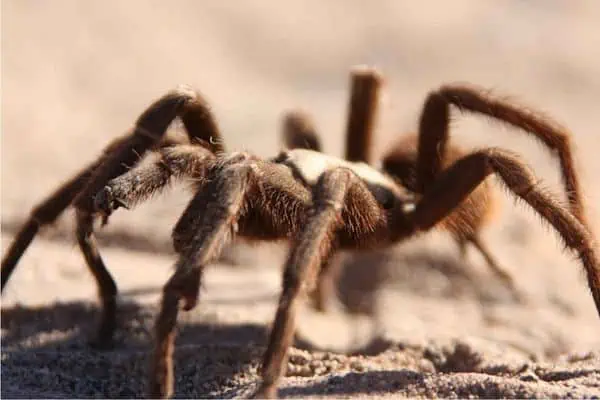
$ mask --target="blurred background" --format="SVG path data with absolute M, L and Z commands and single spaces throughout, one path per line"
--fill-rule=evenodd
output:
M 279 135 L 282 112 L 300 107 L 313 114 L 327 152 L 341 156 L 349 90 L 349 70 L 359 63 L 378 67 L 386 78 L 385 95 L 378 122 L 376 149 L 380 155 L 399 134 L 414 130 L 426 93 L 444 83 L 466 81 L 488 87 L 552 116 L 570 129 L 592 224 L 599 230 L 598 142 L 600 83 L 600 3 L 596 1 L 515 0 L 484 2 L 476 0 L 434 1 L 229 1 L 157 1 L 3 0 L 2 5 L 2 84 L 1 203 L 3 246 L 28 215 L 30 209 L 62 181 L 98 155 L 111 139 L 128 129 L 149 103 L 182 82 L 198 88 L 212 104 L 229 150 L 247 150 L 262 156 L 274 155 L 281 147 Z M 487 324 L 505 333 L 516 326 L 531 344 L 544 337 L 561 348 L 598 346 L 596 314 L 580 268 L 571 255 L 563 253 L 556 237 L 523 207 L 516 207 L 507 195 L 499 220 L 485 232 L 493 251 L 535 301 L 530 309 L 500 301 L 493 324 L 484 318 L 487 309 L 476 316 L 473 325 L 462 321 L 448 322 L 460 332 Z M 405 335 L 444 327 L 439 319 L 444 307 L 426 301 L 443 302 L 450 292 L 433 288 L 456 284 L 434 260 L 418 254 L 447 254 L 452 262 L 456 250 L 446 236 L 431 234 L 399 253 L 418 255 L 401 261 L 389 261 L 400 273 L 396 283 L 405 289 L 400 310 L 397 297 L 382 310 L 402 314 Z M 101 235 L 105 243 L 130 250 L 170 252 L 170 230 L 190 196 L 178 189 L 131 212 L 117 212 Z M 542 147 L 521 133 L 482 119 L 455 115 L 452 140 L 469 148 L 494 145 L 520 152 L 548 185 L 558 192 L 558 167 Z M 34 281 L 37 273 L 56 283 L 42 253 L 35 253 L 35 242 L 13 278 Z M 88 279 L 73 243 L 72 218 L 63 218 L 43 235 L 68 242 L 68 263 L 79 267 L 82 279 Z M 462 301 L 487 299 L 494 279 L 483 269 L 468 281 Z M 242 250 L 235 256 L 253 265 L 280 267 L 282 252 L 266 252 L 260 248 Z M 27 298 L 27 289 L 12 286 L 13 296 L 21 301 Z M 370 264 L 359 257 L 350 259 L 349 264 Z M 459 307 L 454 316 L 475 311 Z M 272 285 L 277 290 L 279 275 L 272 274 Z M 471 271 L 483 263 L 475 258 Z M 91 285 L 84 290 L 93 299 Z M 168 272 L 169 258 L 161 268 Z

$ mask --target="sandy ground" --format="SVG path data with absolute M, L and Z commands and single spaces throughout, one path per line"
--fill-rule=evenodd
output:
M 210 99 L 230 150 L 249 150 L 266 157 L 279 149 L 278 127 L 283 110 L 299 106 L 313 113 L 329 154 L 341 154 L 349 68 L 357 64 L 378 65 L 388 81 L 376 142 L 379 153 L 400 133 L 414 128 L 425 93 L 443 82 L 466 81 L 490 87 L 546 112 L 570 128 L 594 230 L 600 229 L 599 188 L 593 184 L 600 169 L 596 132 L 600 122 L 597 104 L 600 93 L 599 2 L 509 1 L 498 3 L 463 0 L 450 3 L 387 1 L 369 9 L 360 1 L 308 1 L 168 2 L 134 0 L 122 2 L 4 0 L 2 4 L 2 117 L 1 188 L 2 246 L 4 250 L 32 207 L 62 180 L 96 155 L 110 138 L 126 130 L 150 101 L 181 82 L 196 86 Z M 497 221 L 485 231 L 485 238 L 502 264 L 514 275 L 522 298 L 516 299 L 487 269 L 476 253 L 463 260 L 446 234 L 435 232 L 381 254 L 344 254 L 345 267 L 340 284 L 340 304 L 325 316 L 304 308 L 299 319 L 298 333 L 280 394 L 285 397 L 587 397 L 600 396 L 600 323 L 574 256 L 563 252 L 556 238 L 534 215 L 506 198 Z M 94 286 L 74 242 L 70 212 L 42 233 L 26 253 L 2 296 L 2 397 L 143 397 L 155 302 L 175 260 L 169 242 L 170 229 L 190 196 L 178 189 L 131 212 L 119 211 L 100 235 L 103 254 L 121 289 L 121 321 L 116 348 L 98 353 L 87 346 L 97 315 Z M 285 246 L 268 245 L 255 248 L 238 246 L 207 272 L 200 305 L 182 317 L 176 357 L 177 397 L 237 397 L 250 395 L 258 380 L 257 368 L 277 301 Z M 472 118 L 456 118 L 454 140 L 468 146 L 498 145 L 521 152 L 547 186 L 559 191 L 557 166 L 541 147 L 519 133 Z

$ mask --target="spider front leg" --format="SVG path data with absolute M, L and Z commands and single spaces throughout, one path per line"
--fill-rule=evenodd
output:
M 185 86 L 170 92 L 153 103 L 138 119 L 131 133 L 116 140 L 104 150 L 103 154 L 97 161 L 70 180 L 39 206 L 35 209 L 30 220 L 15 239 L 2 263 L 2 285 L 6 283 L 18 260 L 42 225 L 53 222 L 70 204 L 76 208 L 76 234 L 78 243 L 89 269 L 96 281 L 102 305 L 102 313 L 97 337 L 93 343 L 103 348 L 111 343 L 116 325 L 116 302 L 117 288 L 100 255 L 93 233 L 93 224 L 98 211 L 95 207 L 94 200 L 95 194 L 111 180 L 135 166 L 146 152 L 168 144 L 164 137 L 169 124 L 178 116 L 182 117 L 189 137 L 199 144 L 199 139 L 219 135 L 205 103 L 198 93 Z
M 29 218 L 16 236 L 3 257 L 1 272 L 1 289 L 3 290 L 18 262 L 41 228 L 52 223 L 76 200 L 79 209 L 91 213 L 93 195 L 110 179 L 136 163 L 145 151 L 159 144 L 168 125 L 177 115 L 181 116 L 188 131 L 188 136 L 196 142 L 207 142 L 212 135 L 218 138 L 219 134 L 204 100 L 196 93 L 187 88 L 181 88 L 167 94 L 150 106 L 139 119 L 133 132 L 115 140 L 105 148 L 101 156 L 62 185 L 32 210 Z
M 142 202 L 165 187 L 174 180 L 189 177 L 197 180 L 199 185 L 202 182 L 207 164 L 216 157 L 212 152 L 200 146 L 184 145 L 175 145 L 158 150 L 155 162 L 133 168 L 123 175 L 110 181 L 94 198 L 94 209 L 103 214 L 104 218 L 108 218 L 114 210 L 122 206 L 130 207 Z M 89 213 L 77 210 L 77 240 L 92 274 L 98 284 L 102 306 L 102 313 L 97 338 L 94 344 L 101 347 L 109 344 L 116 326 L 116 302 L 117 288 L 98 251 L 93 231 L 94 215 Z
M 216 159 L 216 155 L 211 151 L 199 146 L 184 144 L 164 147 L 151 156 L 155 158 L 150 162 L 131 169 L 126 173 L 108 182 L 106 186 L 94 196 L 94 208 L 106 217 L 119 208 L 130 208 L 145 201 L 151 197 L 159 193 L 175 181 L 187 178 L 193 181 L 198 187 L 204 182 L 207 166 Z
M 180 255 L 175 272 L 164 287 L 160 311 L 155 324 L 155 346 L 151 369 L 149 395 L 153 398 L 165 398 L 172 396 L 173 384 L 173 367 L 172 356 L 175 337 L 175 329 L 178 311 L 180 306 L 185 310 L 191 310 L 196 304 L 198 300 L 200 281 L 204 267 L 219 256 L 223 247 L 230 242 L 236 230 L 237 222 L 246 200 L 247 193 L 252 187 L 252 169 L 245 164 L 224 169 L 215 168 L 206 184 L 191 201 L 180 219 L 190 223 L 178 223 L 173 235 L 176 238 L 187 238 L 178 245 Z M 189 232 L 178 231 L 189 229 Z M 200 212 L 202 217 L 196 217 Z
M 84 212 L 94 213 L 94 197 L 109 181 L 125 173 L 139 162 L 146 152 L 156 147 L 164 137 L 168 127 L 176 117 L 185 112 L 188 103 L 196 101 L 200 95 L 187 87 L 182 87 L 167 94 L 155 102 L 138 118 L 131 134 L 127 136 L 107 154 L 106 158 L 89 179 L 84 189 L 74 200 L 74 207 Z
M 198 93 L 186 87 L 182 87 L 167 94 L 156 101 L 139 117 L 131 134 L 122 138 L 106 155 L 101 164 L 96 168 L 83 189 L 73 201 L 77 216 L 77 225 L 76 229 L 78 245 L 83 254 L 89 269 L 96 281 L 101 301 L 103 307 L 98 335 L 93 344 L 101 347 L 107 347 L 112 341 L 116 324 L 116 305 L 117 287 L 103 261 L 94 237 L 93 223 L 98 211 L 95 207 L 95 196 L 111 180 L 123 174 L 136 165 L 145 153 L 159 146 L 165 135 L 167 128 L 176 117 L 190 111 L 189 104 L 205 106 Z M 190 136 L 211 134 L 206 131 L 187 132 Z M 198 112 L 198 107 L 191 108 L 192 114 Z M 200 126 L 191 124 L 197 128 Z
M 510 191 L 523 200 L 558 232 L 566 247 L 577 253 L 578 257 L 586 272 L 589 288 L 600 316 L 600 262 L 592 235 L 578 219 L 555 199 L 539 187 L 534 176 L 520 159 L 509 152 L 498 149 L 486 149 L 471 154 L 461 159 L 439 175 L 416 206 L 412 218 L 416 230 L 428 230 L 444 219 L 488 176 L 493 173 L 499 176 Z

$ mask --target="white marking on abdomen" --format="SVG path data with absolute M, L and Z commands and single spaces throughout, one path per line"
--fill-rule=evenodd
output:
M 286 152 L 287 158 L 286 162 L 293 164 L 299 171 L 303 177 L 310 185 L 314 185 L 322 174 L 326 171 L 338 167 L 343 167 L 351 170 L 362 179 L 367 182 L 382 186 L 395 192 L 396 186 L 392 179 L 388 177 L 374 168 L 364 163 L 351 162 L 332 156 L 311 150 L 303 149 L 295 149 Z

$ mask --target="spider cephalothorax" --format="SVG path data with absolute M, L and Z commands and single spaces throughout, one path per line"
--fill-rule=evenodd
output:
M 79 186 L 69 183 L 62 190 L 70 196 L 65 199 L 58 195 L 51 198 L 66 206 L 72 203 L 78 210 L 78 239 L 86 258 L 102 289 L 106 272 L 92 241 L 91 222 L 95 216 L 108 218 L 114 210 L 125 204 L 131 207 L 145 200 L 175 180 L 190 178 L 195 184 L 192 198 L 173 230 L 174 246 L 178 254 L 174 273 L 165 285 L 155 328 L 155 347 L 151 365 L 150 392 L 151 397 L 167 397 L 172 393 L 173 381 L 172 357 L 177 317 L 180 309 L 189 310 L 196 305 L 205 267 L 219 256 L 224 246 L 237 237 L 265 241 L 285 239 L 292 243 L 284 269 L 282 291 L 262 366 L 262 382 L 257 393 L 261 397 L 275 397 L 278 381 L 286 364 L 286 355 L 293 336 L 296 310 L 303 293 L 313 286 L 320 269 L 324 269 L 337 250 L 384 248 L 443 223 L 490 175 L 495 174 L 515 197 L 520 198 L 555 229 L 567 248 L 576 253 L 586 272 L 592 296 L 600 314 L 600 266 L 593 239 L 585 221 L 583 203 L 572 161 L 566 131 L 545 119 L 506 102 L 491 97 L 483 90 L 468 85 L 442 86 L 428 95 L 421 117 L 417 142 L 415 190 L 410 189 L 388 175 L 365 164 L 345 161 L 310 150 L 286 151 L 271 159 L 262 159 L 247 153 L 224 153 L 208 146 L 189 144 L 163 144 L 163 136 L 169 122 L 177 116 L 182 116 L 191 138 L 203 139 L 218 137 L 216 126 L 205 103 L 193 91 L 175 91 L 156 102 L 139 118 L 133 134 L 124 138 L 82 177 Z M 464 110 L 490 115 L 531 133 L 557 150 L 563 166 L 563 176 L 568 190 L 569 210 L 540 186 L 534 175 L 516 154 L 497 148 L 487 148 L 465 154 L 444 169 L 447 152 L 449 114 L 452 105 Z M 15 244 L 3 262 L 3 283 L 23 248 Z M 139 155 L 152 149 L 158 155 L 154 163 L 136 164 Z M 32 234 L 23 234 L 14 243 L 27 242 Z M 33 224 L 39 223 L 39 213 L 34 212 Z M 107 292 L 113 299 L 116 291 Z

